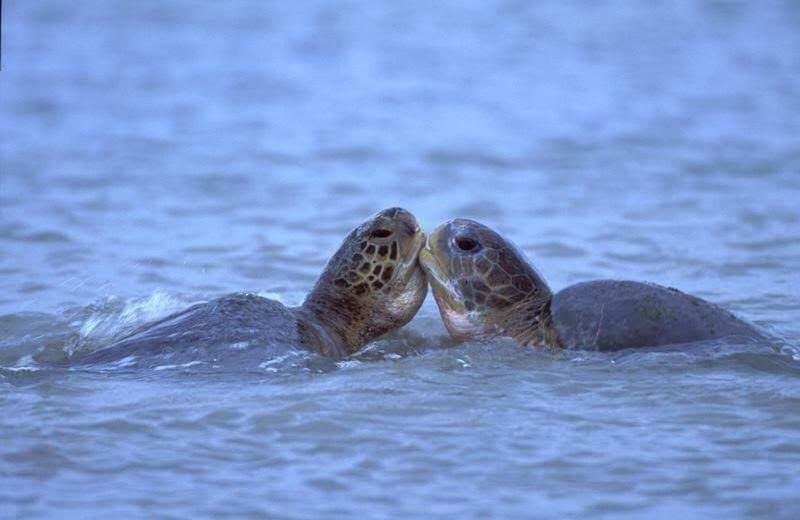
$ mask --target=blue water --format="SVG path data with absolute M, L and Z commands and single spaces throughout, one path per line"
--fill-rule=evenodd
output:
M 599 517 L 733 516 L 796 518 L 800 513 L 800 10 L 799 2 L 581 2 L 195 2 L 4 1 L 0 100 L 0 517 L 172 516 L 377 517 Z M 295 353 L 230 367 L 223 357 L 148 369 L 63 370 L 52 367 L 148 321 L 201 300 L 236 291 L 257 292 L 292 305 L 300 302 L 348 230 L 372 213 L 393 204 L 413 210 L 426 230 L 455 215 L 474 218 L 500 229 L 526 251 L 555 291 L 573 282 L 606 277 L 654 281 L 711 299 L 769 332 L 776 340 L 762 344 L 711 343 L 693 348 L 606 354 L 523 349 L 507 341 L 457 344 L 447 336 L 430 296 L 413 322 L 343 362 Z

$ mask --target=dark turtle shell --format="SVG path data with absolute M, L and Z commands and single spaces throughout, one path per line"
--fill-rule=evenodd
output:
M 551 308 L 553 323 L 560 340 L 565 347 L 578 347 L 593 350 L 615 350 L 627 348 L 689 343 L 726 337 L 760 338 L 764 336 L 756 328 L 716 305 L 674 289 L 650 283 L 609 280 L 597 280 L 572 285 L 558 292 L 552 299 Z
M 93 352 L 79 360 L 81 365 L 103 364 L 118 361 L 128 357 L 146 358 L 159 354 L 158 361 L 168 357 L 170 363 L 178 364 L 197 360 L 199 351 L 218 352 L 221 358 L 254 356 L 248 353 L 256 352 L 258 358 L 262 359 L 268 354 L 284 352 L 287 348 L 305 348 L 298 327 L 298 317 L 293 310 L 276 301 L 251 294 L 236 293 L 193 306 L 154 322 L 146 324 L 128 336 L 102 349 Z

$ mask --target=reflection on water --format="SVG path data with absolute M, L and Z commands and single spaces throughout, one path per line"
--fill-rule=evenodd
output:
M 280 516 L 508 516 L 538 512 L 580 514 L 797 516 L 800 388 L 800 231 L 800 10 L 795 2 L 693 2 L 596 4 L 588 2 L 347 3 L 310 2 L 269 5 L 241 0 L 215 5 L 144 2 L 7 2 L 4 6 L 3 69 L 0 73 L 0 417 L 0 498 L 6 514 L 242 515 L 271 513 Z M 149 320 L 225 292 L 250 291 L 298 305 L 347 231 L 374 211 L 392 204 L 410 208 L 428 231 L 452 216 L 473 217 L 497 228 L 523 247 L 555 291 L 573 282 L 606 277 L 656 281 L 716 301 L 779 337 L 771 345 L 708 344 L 696 349 L 601 354 L 523 350 L 507 342 L 457 345 L 447 337 L 431 298 L 409 326 L 340 363 L 302 354 L 259 359 L 246 367 L 207 362 L 70 371 L 45 369 L 83 348 L 94 348 Z

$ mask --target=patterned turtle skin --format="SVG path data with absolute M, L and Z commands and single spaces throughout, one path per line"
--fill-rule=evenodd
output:
M 430 236 L 426 247 L 420 252 L 420 262 L 429 280 L 444 324 L 455 339 L 486 339 L 496 337 L 510 337 L 519 344 L 606 350 L 690 343 L 727 337 L 763 338 L 762 332 L 717 305 L 673 289 L 650 283 L 612 280 L 598 280 L 575 284 L 553 294 L 542 276 L 515 245 L 487 226 L 468 219 L 455 219 L 440 226 Z
M 278 352 L 287 348 L 306 349 L 331 357 L 343 357 L 353 353 L 371 341 L 408 323 L 417 312 L 427 294 L 427 281 L 418 263 L 418 254 L 425 242 L 425 237 L 415 217 L 405 209 L 395 207 L 383 210 L 364 222 L 348 234 L 341 246 L 329 261 L 314 287 L 301 306 L 290 308 L 276 301 L 251 294 L 237 293 L 198 304 L 158 321 L 147 324 L 126 337 L 81 359 L 81 364 L 107 363 L 111 361 L 163 351 L 183 353 L 196 349 L 230 346 L 245 346 L 250 349 L 260 347 Z

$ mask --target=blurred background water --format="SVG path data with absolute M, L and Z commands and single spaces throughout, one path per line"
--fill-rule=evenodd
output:
M 363 516 L 697 516 L 738 515 L 796 518 L 800 511 L 800 79 L 800 2 L 787 1 L 331 2 L 48 1 L 8 0 L 3 3 L 0 115 L 0 516 L 165 516 L 269 514 L 276 517 Z M 777 336 L 775 344 L 746 346 L 716 343 L 694 349 L 607 353 L 528 351 L 507 342 L 455 345 L 447 336 L 430 296 L 413 323 L 343 363 L 295 354 L 233 369 L 221 360 L 146 370 L 63 371 L 47 363 L 99 345 L 141 323 L 200 300 L 235 291 L 258 292 L 290 304 L 299 303 L 346 232 L 370 214 L 392 204 L 414 211 L 427 231 L 452 216 L 472 217 L 502 230 L 525 250 L 555 290 L 577 281 L 607 277 L 656 281 L 716 301 Z

